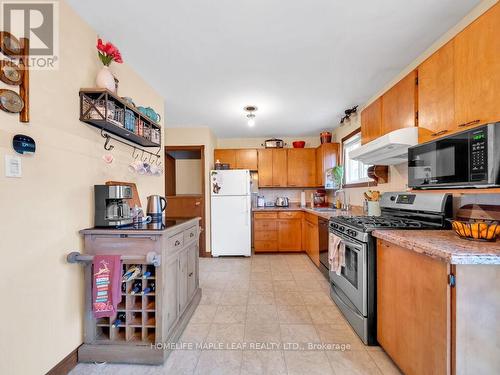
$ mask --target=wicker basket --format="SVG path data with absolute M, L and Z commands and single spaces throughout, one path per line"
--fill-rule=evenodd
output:
M 500 236 L 500 225 L 498 221 L 494 220 L 479 220 L 471 219 L 467 221 L 461 220 L 451 220 L 452 227 L 458 235 L 462 238 L 470 240 L 483 241 L 496 241 L 497 237 Z

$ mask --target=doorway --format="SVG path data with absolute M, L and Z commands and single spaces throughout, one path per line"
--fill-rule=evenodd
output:
M 201 225 L 199 252 L 201 257 L 211 256 L 206 251 L 205 235 L 206 231 L 205 204 L 205 147 L 203 145 L 195 146 L 165 146 L 165 161 L 166 165 L 165 178 L 165 194 L 167 198 L 166 218 L 172 218 L 201 217 L 200 227 Z

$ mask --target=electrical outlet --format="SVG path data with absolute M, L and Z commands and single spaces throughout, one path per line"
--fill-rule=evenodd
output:
M 17 156 L 7 155 L 5 155 L 5 176 L 8 177 L 14 177 L 18 178 L 22 177 L 22 165 L 21 158 Z

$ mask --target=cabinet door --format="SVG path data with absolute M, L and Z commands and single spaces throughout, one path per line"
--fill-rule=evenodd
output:
M 287 155 L 287 151 L 284 149 L 273 149 L 272 152 L 273 176 L 272 179 L 272 186 L 277 187 L 286 187 L 288 179 L 287 174 L 287 166 L 288 162 Z
M 377 340 L 398 366 L 406 374 L 445 374 L 450 373 L 450 330 L 451 326 L 450 309 L 451 304 L 450 289 L 447 282 L 447 278 L 450 271 L 450 265 L 446 263 L 378 239 L 377 253 Z
M 188 259 L 187 260 L 188 264 L 187 265 L 188 278 L 187 285 L 187 295 L 188 301 L 191 299 L 194 293 L 198 286 L 197 284 L 198 280 L 198 264 L 197 259 L 198 255 L 198 247 L 195 243 L 189 247 L 187 255 Z
M 228 149 L 215 149 L 214 152 L 214 163 L 218 160 L 222 163 L 228 163 L 230 166 L 230 168 L 236 168 L 236 150 Z
M 302 149 L 287 149 L 288 167 L 287 166 L 288 175 L 288 186 L 295 187 L 316 187 L 316 158 L 315 149 L 309 148 L 304 148 Z
M 405 77 L 385 93 L 382 97 L 382 135 L 401 128 L 416 126 L 416 78 L 417 76 L 416 71 L 413 71 Z
M 179 255 L 179 273 L 178 277 L 179 293 L 179 314 L 182 314 L 186 306 L 188 299 L 188 276 L 187 272 L 188 262 L 188 250 L 184 248 Z
M 382 98 L 380 97 L 364 109 L 361 113 L 361 143 L 365 144 L 381 136 L 382 132 Z
M 319 266 L 319 238 L 318 225 L 315 225 L 307 221 L 306 220 L 306 224 L 308 228 L 308 252 L 307 252 L 310 258 L 316 265 L 317 266 Z
M 269 149 L 258 149 L 258 183 L 259 187 L 273 187 L 273 150 Z
M 301 223 L 301 219 L 287 219 L 285 220 L 278 220 L 278 247 L 280 251 L 302 251 L 302 240 Z
M 316 170 L 317 186 L 325 186 L 325 176 L 326 170 L 336 167 L 339 153 L 339 143 L 326 143 L 319 146 L 316 150 Z
M 166 330 L 168 334 L 177 321 L 179 315 L 178 282 L 178 274 L 179 266 L 177 257 L 175 257 L 170 259 L 166 265 L 165 274 L 165 281 L 164 285 L 165 291 L 165 312 Z
M 500 7 L 500 3 L 498 3 L 472 23 L 455 37 L 455 104 L 456 122 L 461 129 L 466 129 L 469 125 L 482 124 L 500 120 Z
M 419 66 L 418 71 L 418 101 L 419 127 L 429 130 L 431 132 L 420 132 L 419 137 L 420 143 L 437 138 L 451 132 L 455 129 L 455 117 L 454 70 L 454 41 L 452 40 L 437 51 Z
M 258 164 L 257 149 L 237 149 L 236 152 L 236 169 L 240 169 L 257 170 L 258 168 Z

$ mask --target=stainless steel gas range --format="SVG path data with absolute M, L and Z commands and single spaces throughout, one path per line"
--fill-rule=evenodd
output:
M 345 249 L 345 265 L 341 269 L 340 274 L 330 271 L 331 297 L 354 329 L 366 345 L 376 345 L 376 240 L 370 233 L 376 229 L 441 229 L 447 227 L 447 219 L 452 217 L 452 195 L 444 193 L 419 193 L 395 192 L 382 194 L 380 203 L 382 215 L 377 217 L 371 216 L 342 216 L 329 218 L 329 234 L 341 237 L 341 242 Z

